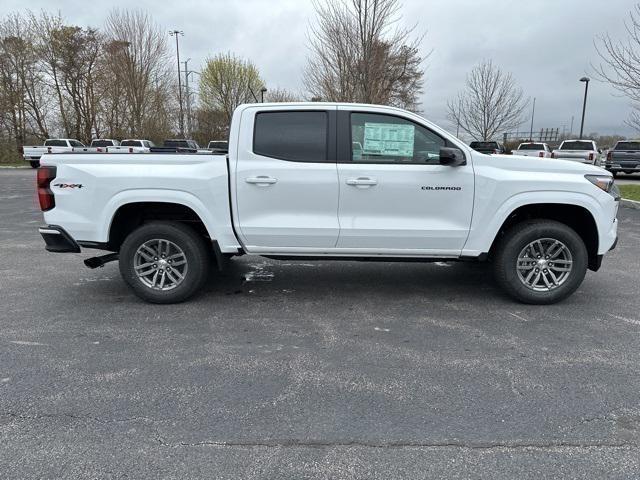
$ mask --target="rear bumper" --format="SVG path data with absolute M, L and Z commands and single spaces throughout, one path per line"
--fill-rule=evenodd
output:
M 45 249 L 50 252 L 61 253 L 80 253 L 80 247 L 78 244 L 62 227 L 54 225 L 47 225 L 49 226 L 40 227 L 39 232 L 46 244 Z
M 610 171 L 627 171 L 640 172 L 640 163 L 634 163 L 606 163 L 605 168 Z

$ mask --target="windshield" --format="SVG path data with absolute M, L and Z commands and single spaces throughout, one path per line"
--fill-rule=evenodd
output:
M 589 151 L 594 149 L 592 142 L 588 141 L 567 141 L 562 144 L 560 150 L 578 150 Z
M 228 142 L 224 141 L 210 141 L 209 144 L 208 148 L 224 149 L 228 148 Z
M 526 144 L 521 144 L 518 149 L 519 150 L 545 150 L 544 146 L 543 144 L 535 143 L 524 143 Z
M 627 141 L 623 142 L 618 142 L 614 149 L 614 150 L 619 151 L 624 151 L 626 150 L 631 151 L 640 150 L 640 141 Z

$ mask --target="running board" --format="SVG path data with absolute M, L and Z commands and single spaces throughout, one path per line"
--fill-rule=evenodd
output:
M 92 257 L 84 260 L 84 264 L 89 268 L 93 269 L 97 268 L 102 267 L 107 263 L 118 260 L 120 254 L 116 253 L 111 253 L 113 254 L 109 254 L 97 257 Z

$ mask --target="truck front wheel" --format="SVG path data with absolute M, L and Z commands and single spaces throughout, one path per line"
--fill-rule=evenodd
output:
M 532 304 L 552 304 L 567 298 L 580 286 L 586 274 L 588 263 L 588 254 L 584 242 L 576 232 L 565 224 L 549 220 L 532 220 L 516 225 L 506 232 L 494 251 L 494 265 L 496 280 L 509 295 L 522 302 Z
M 210 251 L 207 247 L 205 239 L 189 226 L 176 222 L 153 222 L 141 226 L 127 236 L 120 249 L 119 264 L 121 275 L 137 296 L 149 302 L 166 304 L 182 302 L 192 296 L 202 287 L 208 276 L 211 262 Z

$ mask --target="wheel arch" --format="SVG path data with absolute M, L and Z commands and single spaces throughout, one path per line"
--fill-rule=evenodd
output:
M 599 240 L 597 224 L 593 215 L 589 209 L 581 205 L 561 203 L 532 203 L 519 206 L 510 212 L 499 227 L 494 237 L 489 250 L 489 259 L 493 256 L 496 245 L 510 228 L 525 221 L 537 219 L 557 221 L 573 229 L 581 238 L 585 244 L 588 254 L 588 267 L 592 270 L 599 270 L 601 258 L 598 254 Z

